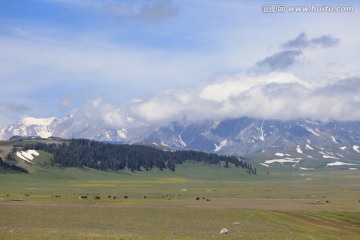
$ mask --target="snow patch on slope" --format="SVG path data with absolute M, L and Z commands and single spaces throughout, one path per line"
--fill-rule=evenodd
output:
M 262 121 L 261 130 L 260 128 L 261 132 L 261 137 L 260 135 L 259 139 L 264 142 L 265 138 L 264 137 L 264 133 L 263 128 L 264 120 Z
M 338 144 L 338 143 L 335 138 L 334 136 L 331 136 L 333 142 L 337 144 Z
M 317 133 L 317 132 L 310 128 L 306 126 L 304 126 L 306 130 L 315 135 L 319 137 L 321 136 Z M 320 131 L 318 129 L 315 130 Z
M 23 156 L 21 152 L 16 152 L 16 155 L 20 158 L 26 161 L 28 161 L 28 159 L 27 158 Z
M 299 167 L 300 170 L 304 170 L 307 171 L 312 170 L 316 170 L 313 168 L 309 168 Z
M 291 155 L 290 154 L 280 153 L 276 153 L 273 155 L 281 157 L 287 156 L 290 157 Z
M 330 159 L 328 158 L 335 159 L 340 159 L 334 156 L 324 155 L 322 157 L 326 159 Z
M 332 163 L 328 163 L 327 166 L 335 166 L 350 165 L 359 165 L 357 164 L 346 163 L 344 162 L 336 161 Z
M 219 144 L 221 145 L 214 144 L 215 146 L 214 152 L 217 152 L 221 150 L 223 146 L 224 147 L 228 142 L 226 138 L 225 140 L 224 140 Z
M 26 151 L 21 151 L 21 155 L 27 159 L 29 160 L 33 160 L 34 158 L 32 154 L 30 152 Z
M 186 147 L 186 143 L 182 140 L 182 136 L 181 135 L 182 133 L 178 135 L 180 143 L 182 146 Z
M 28 150 L 27 153 L 32 155 L 35 156 L 39 156 L 39 153 L 35 150 Z
M 278 163 L 282 163 L 280 164 L 287 163 L 297 163 L 301 160 L 303 159 L 301 158 L 284 158 L 282 159 L 276 159 L 268 160 L 264 161 L 265 164 Z
M 110 135 L 110 132 L 109 131 L 105 131 L 104 135 L 107 140 L 112 141 L 112 139 Z
M 24 117 L 21 121 L 22 124 L 26 126 L 37 125 L 48 126 L 54 122 L 58 119 L 54 117 L 48 118 L 38 118 L 28 117 Z
M 315 149 L 313 148 L 309 145 L 307 143 L 305 147 L 308 149 L 313 150 Z
M 46 126 L 40 126 L 36 129 L 37 131 L 38 136 L 39 136 L 43 138 L 48 138 L 52 136 L 52 132 L 49 131 Z
M 300 147 L 299 144 L 296 149 L 297 152 L 301 154 L 303 154 L 303 152 Z
M 16 152 L 16 154 L 17 156 L 25 161 L 30 163 L 33 164 L 32 161 L 34 158 L 34 156 L 39 156 L 39 153 L 35 150 L 28 150 L 26 151 Z
M 117 134 L 120 138 L 125 139 L 127 138 L 126 131 L 126 129 L 124 128 L 120 130 L 117 130 Z
M 360 146 L 354 145 L 353 148 L 353 150 L 359 153 L 360 153 L 360 149 L 359 151 L 360 147 Z

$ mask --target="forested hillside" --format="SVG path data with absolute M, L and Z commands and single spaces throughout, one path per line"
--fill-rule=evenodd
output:
M 11 171 L 24 173 L 28 173 L 28 171 L 27 170 L 12 163 L 9 163 L 5 162 L 0 156 L 0 172 L 1 174 L 2 170 L 5 171 Z
M 180 151 L 165 151 L 153 147 L 138 145 L 119 145 L 93 141 L 82 139 L 73 139 L 60 144 L 52 143 L 51 144 L 38 142 L 25 145 L 24 150 L 32 149 L 45 151 L 53 154 L 53 164 L 64 167 L 88 167 L 101 170 L 111 170 L 118 171 L 126 168 L 132 171 L 151 170 L 152 168 L 167 169 L 175 171 L 177 164 L 182 164 L 186 161 L 189 160 L 228 167 L 230 163 L 237 167 L 244 168 L 249 174 L 256 174 L 256 169 L 249 164 L 245 162 L 243 158 L 234 156 L 221 156 L 214 154 L 201 152 L 192 150 Z

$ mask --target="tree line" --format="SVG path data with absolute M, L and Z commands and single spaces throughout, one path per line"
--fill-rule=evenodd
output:
M 5 162 L 0 156 L 0 169 L 9 170 L 15 171 L 16 172 L 27 173 L 29 172 L 25 169 L 21 167 L 14 164 Z
M 228 168 L 230 163 L 247 171 L 251 174 L 256 174 L 256 168 L 254 172 L 253 167 L 242 158 L 234 156 L 221 156 L 211 153 L 206 153 L 193 150 L 165 151 L 154 147 L 141 145 L 113 144 L 82 139 L 73 139 L 59 144 L 53 143 L 50 144 L 38 142 L 26 145 L 23 150 L 32 149 L 46 151 L 53 155 L 52 163 L 56 165 L 64 167 L 87 167 L 102 170 L 111 170 L 116 171 L 126 169 L 133 171 L 139 171 L 144 170 L 148 171 L 156 167 L 161 170 L 168 169 L 172 171 L 176 170 L 176 164 L 182 164 L 188 160 L 216 165 L 221 165 L 221 162 L 225 162 L 224 166 Z

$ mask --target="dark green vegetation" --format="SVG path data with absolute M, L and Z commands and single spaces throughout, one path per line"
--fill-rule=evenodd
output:
M 360 239 L 360 175 L 358 171 L 341 170 L 333 171 L 297 171 L 290 168 L 286 172 L 273 168 L 268 175 L 260 166 L 257 175 L 249 174 L 229 163 L 229 168 L 224 168 L 224 161 L 220 165 L 194 161 L 188 161 L 176 166 L 176 171 L 154 168 L 149 171 L 132 171 L 126 168 L 118 171 L 100 171 L 86 167 L 78 168 L 65 168 L 58 166 L 51 166 L 51 154 L 39 150 L 40 155 L 33 160 L 34 164 L 30 165 L 16 158 L 17 164 L 28 169 L 29 174 L 10 173 L 0 174 L 0 239 L 325 239 Z M 2 158 L 6 157 L 6 152 L 12 149 L 11 145 L 2 145 Z M 226 236 L 219 233 L 222 228 L 226 228 L 230 231 Z
M 115 171 L 122 170 L 126 168 L 132 171 L 139 171 L 143 169 L 148 171 L 154 168 L 158 168 L 162 170 L 166 168 L 175 172 L 176 164 L 182 164 L 189 159 L 198 162 L 204 162 L 215 165 L 220 165 L 221 161 L 225 161 L 225 167 L 229 167 L 230 162 L 236 167 L 246 168 L 249 173 L 256 173 L 256 169 L 253 169 L 251 165 L 245 162 L 242 158 L 233 156 L 220 156 L 213 154 L 190 150 L 184 151 L 164 151 L 153 147 L 138 145 L 117 145 L 81 139 L 73 139 L 60 144 L 58 143 L 47 144 L 49 143 L 38 142 L 24 145 L 24 150 L 32 149 L 44 151 L 53 154 L 52 160 L 54 164 L 64 167 L 88 167 L 101 170 L 111 170 Z
M 20 167 L 15 164 L 6 162 L 4 162 L 4 161 L 0 156 L 0 172 L 1 170 L 5 172 L 8 171 L 13 171 L 17 172 L 28 173 L 28 171 L 24 168 Z

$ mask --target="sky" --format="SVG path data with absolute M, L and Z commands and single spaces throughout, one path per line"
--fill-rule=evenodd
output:
M 27 116 L 40 118 L 74 116 L 80 124 L 100 124 L 112 128 L 126 127 L 134 118 L 138 123 L 165 124 L 174 121 L 220 120 L 245 116 L 270 119 L 295 119 L 300 117 L 318 120 L 360 120 L 360 4 L 356 1 L 316 1 L 288 1 L 188 0 L 21 0 L 12 1 L 0 0 L 0 126 L 5 126 Z M 317 12 L 291 12 L 292 6 L 305 7 L 318 7 Z M 349 7 L 354 10 L 347 12 L 328 12 L 320 7 Z

